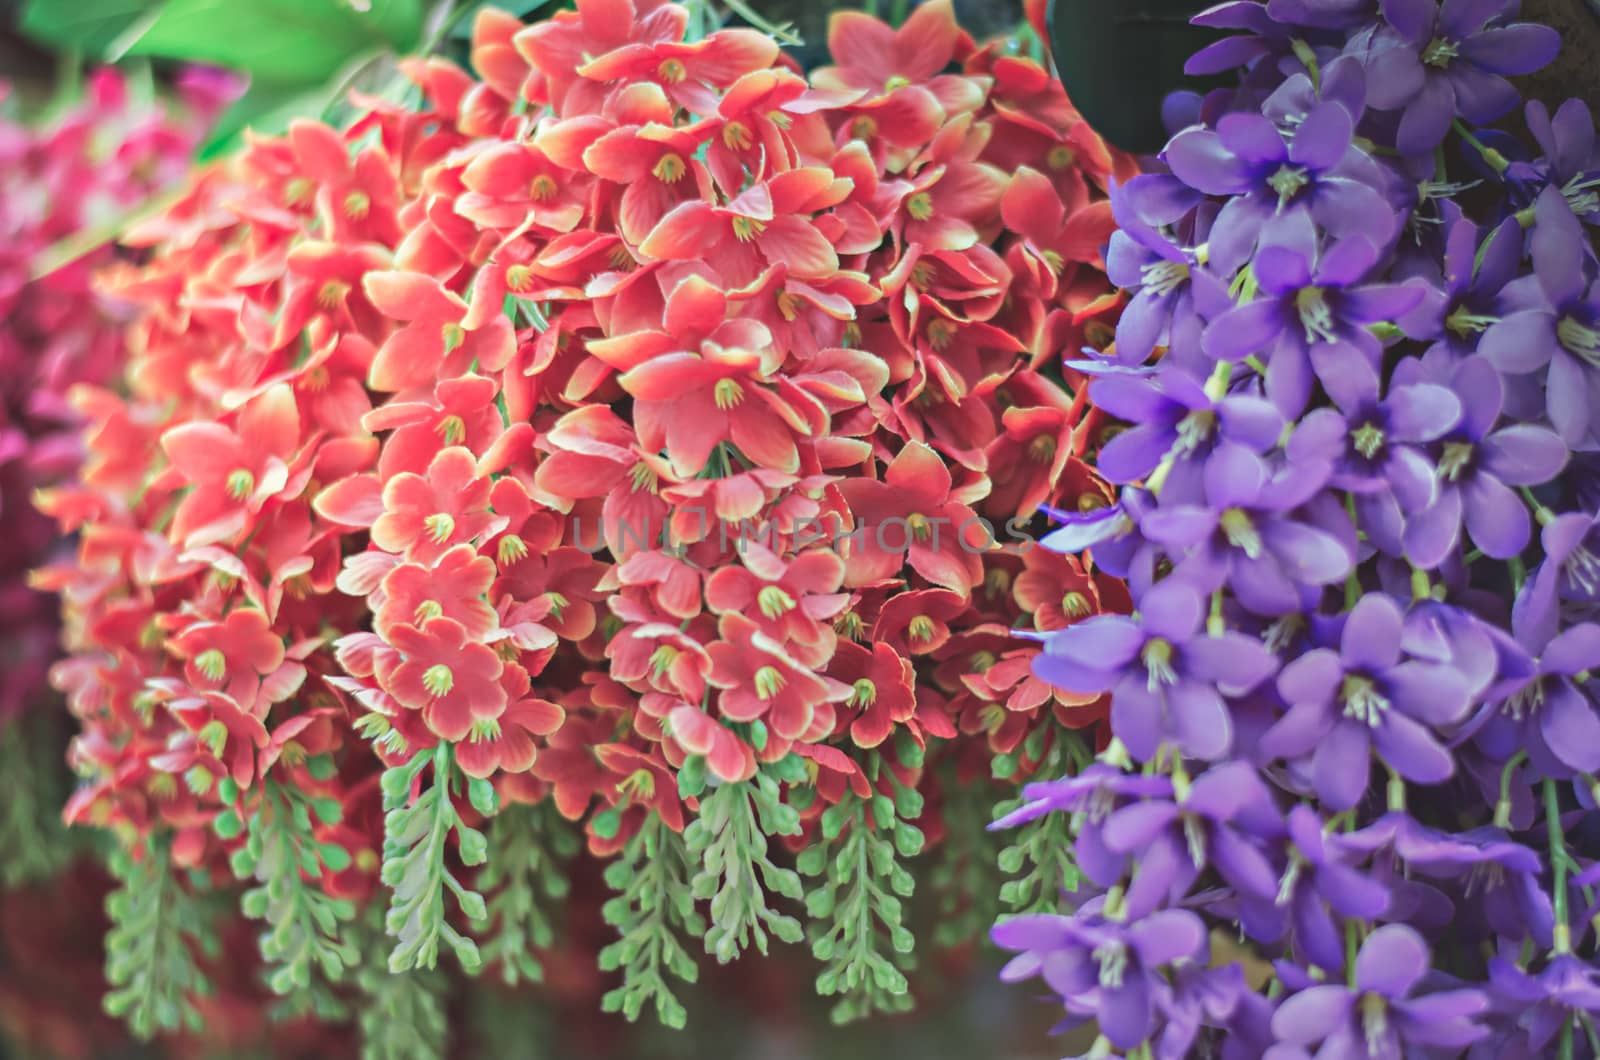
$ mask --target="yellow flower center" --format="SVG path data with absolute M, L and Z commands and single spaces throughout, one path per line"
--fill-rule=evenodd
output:
M 918 541 L 926 541 L 931 535 L 931 524 L 928 518 L 921 513 L 912 513 L 906 520 L 908 528 L 913 538 Z
M 209 748 L 214 756 L 221 757 L 227 741 L 227 729 L 222 721 L 214 719 L 205 724 L 199 731 L 198 738 L 205 746 Z
M 863 678 L 854 683 L 851 693 L 847 701 L 847 705 L 860 709 L 865 709 L 871 706 L 875 702 L 877 691 L 873 681 Z
M 505 276 L 508 289 L 513 292 L 521 292 L 527 290 L 531 287 L 533 276 L 531 268 L 524 264 L 516 264 L 507 268 Z
M 454 686 L 454 678 L 451 668 L 443 664 L 435 664 L 426 670 L 422 679 L 425 690 L 434 697 L 441 697 L 450 693 Z
M 687 168 L 685 161 L 677 154 L 669 152 L 662 155 L 652 168 L 652 173 L 659 181 L 669 184 L 676 183 L 685 175 Z
M 535 201 L 543 202 L 552 199 L 558 194 L 559 186 L 553 178 L 546 174 L 541 174 L 532 181 L 529 191 L 530 197 Z
M 370 197 L 361 191 L 353 191 L 345 197 L 343 204 L 343 210 L 347 218 L 354 221 L 359 221 L 365 219 L 370 211 L 371 203 Z
M 1078 618 L 1087 615 L 1090 610 L 1090 603 L 1084 594 L 1074 591 L 1069 591 L 1062 596 L 1061 603 L 1061 609 L 1068 618 Z
M 657 647 L 650 656 L 650 665 L 658 677 L 664 674 L 676 660 L 680 653 L 676 647 L 664 644 Z
M 933 641 L 936 631 L 936 627 L 932 619 L 926 616 L 917 616 L 911 619 L 908 628 L 910 639 L 917 642 L 927 643 Z
M 1065 144 L 1058 144 L 1050 149 L 1046 157 L 1046 164 L 1051 170 L 1060 171 L 1072 167 L 1076 160 L 1075 152 Z
M 429 537 L 437 544 L 442 544 L 454 534 L 455 524 L 452 516 L 445 513 L 438 513 L 428 516 L 424 521 L 424 526 Z
M 436 426 L 435 431 L 439 434 L 445 445 L 452 446 L 459 444 L 465 438 L 465 422 L 459 415 L 451 414 L 442 418 Z
M 722 139 L 724 144 L 729 150 L 742 151 L 749 149 L 753 142 L 753 137 L 750 129 L 740 121 L 731 121 L 725 125 L 722 131 Z
M 740 242 L 748 242 L 764 231 L 765 227 L 764 223 L 758 220 L 742 216 L 735 216 L 732 220 L 732 229 L 735 236 Z
M 737 380 L 730 378 L 725 378 L 717 381 L 713 388 L 714 403 L 718 409 L 725 411 L 732 409 L 740 405 L 744 399 L 744 391 L 741 385 Z
M 934 215 L 934 206 L 930 195 L 926 192 L 917 192 L 908 198 L 906 202 L 907 213 L 916 221 L 927 221 Z
M 995 665 L 998 660 L 995 654 L 987 650 L 981 650 L 974 653 L 969 660 L 969 668 L 972 673 L 982 674 Z
M 442 605 L 437 601 L 429 599 L 419 603 L 413 612 L 414 623 L 419 626 L 434 618 L 442 617 L 443 613 Z
M 864 141 L 872 139 L 877 135 L 878 129 L 876 121 L 869 116 L 861 115 L 851 121 L 850 130 L 852 138 Z
M 618 790 L 626 794 L 631 798 L 646 800 L 652 799 L 654 795 L 656 782 L 654 773 L 646 768 L 640 768 L 629 775 L 617 784 Z
M 757 697 L 764 701 L 773 699 L 786 686 L 786 679 L 783 673 L 773 665 L 766 665 L 759 668 L 754 675 L 753 682 Z
M 518 535 L 508 533 L 501 538 L 497 546 L 497 558 L 500 566 L 508 566 L 519 562 L 529 554 L 529 549 L 525 541 Z
M 658 66 L 657 75 L 662 82 L 669 84 L 678 84 L 686 80 L 687 72 L 682 60 L 674 58 L 668 58 Z
M 466 336 L 466 330 L 457 322 L 448 322 L 442 326 L 441 335 L 445 352 L 449 353 L 460 347 L 464 343 Z
M 472 722 L 468 736 L 469 742 L 478 743 L 498 739 L 501 735 L 502 729 L 498 719 L 478 718 Z
M 204 676 L 206 680 L 214 682 L 219 681 L 226 675 L 226 656 L 218 649 L 213 648 L 204 651 L 195 658 L 196 669 Z
M 1047 435 L 1041 435 L 1034 438 L 1029 444 L 1028 453 L 1031 459 L 1038 463 L 1051 463 L 1057 451 L 1056 439 Z
M 893 75 L 886 79 L 884 86 L 885 93 L 891 93 L 910 85 L 910 80 L 904 76 L 898 75 Z
M 350 285 L 338 280 L 329 280 L 322 285 L 318 291 L 316 300 L 319 306 L 325 310 L 331 311 L 340 307 L 351 290 Z
M 776 300 L 778 310 L 785 320 L 791 322 L 796 319 L 803 305 L 802 301 L 798 296 L 786 291 L 779 291 Z
M 796 602 L 794 598 L 779 586 L 769 585 L 762 588 L 758 594 L 758 605 L 763 615 L 770 619 L 776 619 L 795 608 Z
M 286 204 L 295 206 L 305 202 L 311 197 L 314 190 L 314 183 L 306 177 L 294 177 L 285 184 L 283 193 Z
M 249 496 L 255 488 L 255 480 L 252 472 L 246 469 L 236 469 L 227 476 L 226 487 L 229 496 L 236 500 L 242 500 Z
M 955 335 L 956 328 L 953 323 L 941 317 L 937 317 L 929 322 L 926 330 L 929 343 L 936 351 L 941 351 L 947 348 Z
M 655 470 L 642 460 L 631 468 L 629 474 L 632 488 L 634 492 L 647 491 L 653 494 L 657 491 L 659 477 Z
M 835 620 L 834 627 L 838 634 L 852 641 L 860 639 L 864 632 L 864 623 L 860 615 L 854 612 L 848 612 L 841 615 Z

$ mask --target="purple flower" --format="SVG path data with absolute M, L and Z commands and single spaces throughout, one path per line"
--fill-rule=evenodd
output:
M 1116 326 L 1116 363 L 1127 365 L 1142 364 L 1158 344 L 1191 348 L 1197 347 L 1203 323 L 1194 308 L 1193 286 L 1196 264 L 1195 252 L 1170 241 L 1160 231 L 1133 218 L 1119 220 L 1119 230 L 1112 235 L 1106 254 L 1107 275 L 1131 296 Z
M 1222 445 L 1208 462 L 1203 479 L 1203 497 L 1153 510 L 1142 518 L 1141 529 L 1149 539 L 1169 548 L 1182 575 L 1206 592 L 1227 586 L 1242 605 L 1257 615 L 1274 616 L 1292 613 L 1302 606 L 1300 587 L 1333 584 L 1345 578 L 1353 563 L 1352 551 L 1337 535 L 1295 514 L 1297 509 L 1322 489 L 1329 467 L 1309 461 L 1270 470 L 1263 459 L 1240 445 Z
M 1362 945 L 1356 959 L 1355 988 L 1332 984 L 1311 986 L 1284 1000 L 1273 1017 L 1272 1029 L 1282 1043 L 1308 1047 L 1322 1042 L 1318 1057 L 1396 1060 L 1442 1047 L 1460 1049 L 1488 1034 L 1475 1020 L 1488 1006 L 1483 993 L 1470 989 L 1411 996 L 1429 970 L 1430 954 L 1426 943 L 1414 929 L 1404 924 L 1389 924 L 1375 930 Z M 1292 1052 L 1273 1053 L 1274 1058 L 1308 1054 Z
M 1298 417 L 1305 409 L 1311 395 L 1313 370 L 1323 381 L 1360 374 L 1375 379 L 1381 348 L 1366 325 L 1397 320 L 1420 302 L 1425 290 L 1413 284 L 1361 284 L 1380 259 L 1378 247 L 1361 237 L 1348 238 L 1319 251 L 1309 218 L 1275 226 L 1274 241 L 1260 248 L 1251 267 L 1261 295 L 1218 316 L 1207 326 L 1202 343 L 1206 355 L 1216 360 L 1237 361 L 1256 353 L 1265 355 L 1267 396 L 1289 417 Z
M 1290 710 L 1261 738 L 1262 751 L 1281 758 L 1310 758 L 1312 782 L 1320 799 L 1337 811 L 1354 807 L 1367 789 L 1372 750 L 1397 774 L 1419 784 L 1436 784 L 1452 776 L 1455 762 L 1434 732 L 1461 719 L 1471 704 L 1467 679 L 1450 667 L 1403 657 L 1403 614 L 1387 595 L 1370 594 L 1362 598 L 1346 619 L 1338 651 L 1316 648 L 1285 666 L 1276 686 Z
M 1590 224 L 1600 224 L 1600 152 L 1597 148 L 1595 128 L 1590 111 L 1582 99 L 1573 98 L 1565 101 L 1552 118 L 1542 101 L 1529 101 L 1525 110 L 1526 122 L 1541 151 L 1541 164 L 1533 168 L 1541 182 L 1557 187 L 1575 216 Z
M 1571 448 L 1600 449 L 1600 436 L 1593 431 L 1600 420 L 1591 410 L 1600 407 L 1600 281 L 1592 284 L 1586 272 L 1588 242 L 1583 230 L 1557 189 L 1551 187 L 1540 193 L 1531 240 L 1535 284 L 1519 283 L 1515 296 L 1528 304 L 1486 330 L 1478 348 L 1500 371 L 1514 375 L 1543 372 L 1547 411 L 1552 425 Z
M 1556 955 L 1536 976 L 1500 956 L 1489 961 L 1489 985 L 1492 995 L 1507 1006 L 1507 1013 L 1526 1036 L 1526 1044 L 1534 1055 L 1549 1055 L 1554 1052 L 1553 1041 L 1564 1025 L 1580 1014 L 1600 1018 L 1600 969 L 1570 954 Z
M 1576 601 L 1591 604 L 1600 599 L 1600 516 L 1582 512 L 1572 512 L 1551 518 L 1541 531 L 1541 545 L 1545 558 L 1513 605 L 1513 626 L 1520 641 L 1529 644 L 1542 644 L 1553 638 L 1559 627 L 1562 601 Z
M 1001 972 L 1002 980 L 1015 982 L 1039 976 L 1068 1003 L 1069 1011 L 1095 1017 L 1102 1035 L 1119 1050 L 1133 1049 L 1150 1038 L 1157 1030 L 1156 999 L 1168 989 L 1162 970 L 1173 966 L 1206 963 L 1208 947 L 1205 926 L 1195 914 L 1183 910 L 1165 910 L 1133 923 L 1043 914 L 1016 917 L 996 925 L 990 935 L 998 947 L 1018 953 Z
M 1166 488 L 1175 486 L 1174 478 L 1202 475 L 1210 457 L 1224 443 L 1235 443 L 1260 454 L 1276 445 L 1284 429 L 1283 417 L 1271 403 L 1249 394 L 1234 394 L 1215 399 L 1185 371 L 1172 369 L 1149 378 L 1114 376 L 1094 380 L 1090 395 L 1096 407 L 1133 425 L 1101 448 L 1097 461 L 1098 470 L 1112 483 L 1135 482 L 1148 476 L 1169 453 L 1179 458 L 1168 475 Z
M 1276 874 L 1270 862 L 1250 837 L 1282 832 L 1281 816 L 1252 765 L 1237 760 L 1209 769 L 1171 799 L 1137 801 L 1116 811 L 1106 820 L 1104 837 L 1107 849 L 1135 859 L 1138 867 L 1126 895 L 1126 912 L 1131 919 L 1141 919 L 1162 905 L 1172 904 L 1185 895 L 1203 871 L 1211 866 L 1239 895 L 1269 901 L 1277 888 Z
M 1163 740 L 1170 739 L 1193 758 L 1214 759 L 1226 754 L 1231 746 L 1231 725 L 1222 694 L 1245 694 L 1273 673 L 1277 662 L 1257 639 L 1232 631 L 1215 636 L 1201 634 L 1206 609 L 1197 590 L 1171 577 L 1148 589 L 1138 600 L 1136 616 L 1099 615 L 1050 634 L 1032 667 L 1040 678 L 1058 687 L 1085 693 L 1112 692 L 1112 725 L 1132 754 L 1141 761 L 1153 757 Z
M 1254 936 L 1273 942 L 1283 932 L 1282 924 L 1273 922 L 1285 916 L 1292 929 L 1297 954 L 1334 973 L 1344 971 L 1343 939 L 1330 912 L 1349 918 L 1371 922 L 1383 915 L 1389 904 L 1389 888 L 1351 867 L 1351 847 L 1341 834 L 1324 832 L 1323 821 L 1306 805 L 1291 807 L 1287 823 L 1290 842 L 1287 862 L 1270 910 L 1244 906 L 1244 923 Z
M 1209 241 L 1210 260 L 1221 273 L 1232 273 L 1249 258 L 1266 227 L 1288 211 L 1307 211 L 1317 226 L 1335 238 L 1361 236 L 1378 247 L 1387 244 L 1396 231 L 1396 220 L 1385 197 L 1373 186 L 1380 178 L 1373 160 L 1352 143 L 1354 119 L 1342 104 L 1326 101 L 1312 108 L 1287 139 L 1270 119 L 1258 113 L 1234 112 L 1221 117 L 1215 130 L 1193 128 L 1177 134 L 1163 154 L 1173 173 L 1187 184 L 1209 195 L 1230 196 L 1214 223 Z
M 1436 282 L 1442 284 L 1397 323 L 1415 338 L 1434 340 L 1422 360 L 1431 368 L 1443 362 L 1438 372 L 1475 351 L 1483 331 L 1500 320 L 1502 291 L 1517 276 L 1522 262 L 1523 240 L 1521 228 L 1514 218 L 1508 218 L 1484 238 L 1481 230 L 1464 216 L 1455 204 L 1447 202 L 1443 212 L 1444 232 L 1443 269 Z
M 1360 505 L 1375 494 L 1392 493 L 1403 513 L 1417 512 L 1431 505 L 1436 497 L 1435 470 L 1420 445 L 1440 438 L 1460 421 L 1462 406 L 1450 389 L 1429 383 L 1390 386 L 1388 396 L 1379 400 L 1376 379 L 1360 373 L 1330 381 L 1328 388 L 1338 407 L 1314 410 L 1302 420 L 1287 446 L 1292 462 L 1328 462 L 1334 467 L 1329 486 L 1357 495 L 1359 522 L 1380 547 L 1387 545 L 1373 534 L 1377 519 L 1369 517 Z
M 1531 765 L 1543 776 L 1567 776 L 1574 772 L 1600 771 L 1600 718 L 1586 682 L 1580 682 L 1577 677 L 1600 664 L 1600 625 L 1585 623 L 1567 628 L 1543 644 L 1527 644 L 1530 660 L 1492 690 L 1489 704 L 1483 709 L 1492 712 L 1476 736 L 1483 746 L 1500 750 L 1508 757 L 1514 748 L 1526 749 Z
M 1450 387 L 1461 399 L 1463 414 L 1457 429 L 1445 438 L 1437 464 L 1439 494 L 1432 507 L 1409 520 L 1405 529 L 1405 552 L 1413 564 L 1426 569 L 1436 567 L 1458 546 L 1463 517 L 1471 540 L 1486 556 L 1503 560 L 1520 554 L 1531 537 L 1531 521 L 1526 507 L 1511 487 L 1539 485 L 1554 478 L 1567 463 L 1568 452 L 1560 438 L 1548 429 L 1530 424 L 1510 424 L 1496 430 L 1505 396 L 1499 375 L 1485 359 L 1475 356 L 1462 361 L 1452 372 Z
M 1074 776 L 1029 784 L 1023 791 L 1023 805 L 989 825 L 991 831 L 1014 827 L 1050 813 L 1063 812 L 1073 814 L 1074 838 L 1073 853 L 1075 865 L 1090 881 L 1101 887 L 1111 887 L 1122 881 L 1128 857 L 1108 849 L 1104 840 L 1104 825 L 1109 816 L 1121 805 L 1135 799 L 1171 797 L 1173 787 L 1168 777 L 1126 773 L 1120 768 L 1096 761 Z
M 1497 24 L 1514 5 L 1508 0 L 1445 0 L 1442 6 L 1432 0 L 1381 0 L 1382 12 L 1392 30 L 1379 32 L 1370 43 L 1368 103 L 1376 109 L 1402 111 L 1395 145 L 1404 155 L 1430 151 L 1442 142 L 1457 114 L 1474 124 L 1488 124 L 1514 108 L 1520 96 L 1504 75 L 1528 74 L 1552 61 L 1561 47 L 1560 35 L 1548 27 L 1525 23 Z

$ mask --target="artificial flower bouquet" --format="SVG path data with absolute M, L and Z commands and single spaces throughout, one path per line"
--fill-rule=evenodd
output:
M 101 273 L 104 291 L 138 308 L 117 378 L 73 389 L 70 406 L 91 424 L 82 473 L 38 497 L 77 549 L 35 579 L 62 595 L 68 656 L 52 673 L 79 725 L 68 819 L 116 837 L 106 1005 L 143 1036 L 207 1023 L 223 927 L 242 911 L 259 940 L 259 975 L 289 1013 L 359 1023 L 369 1055 L 442 1053 L 449 968 L 526 982 L 564 945 L 578 861 L 602 863 L 610 939 L 583 958 L 608 973 L 604 1010 L 684 1024 L 678 984 L 750 950 L 793 947 L 840 1020 L 908 1008 L 914 951 L 980 937 L 998 910 L 1056 909 L 1067 847 L 1052 821 L 999 848 L 984 827 L 1020 781 L 1085 765 L 1106 740 L 1107 695 L 1054 689 L 1033 667 L 1041 634 L 1131 606 L 1125 588 L 1091 561 L 1035 547 L 1041 511 L 1107 508 L 1115 494 L 1086 462 L 1110 426 L 1059 351 L 1110 346 L 1120 303 L 1101 258 L 1114 223 L 1105 190 L 1135 170 L 1087 129 L 1038 59 L 964 35 L 945 2 L 922 4 L 896 29 L 860 13 L 833 16 L 830 65 L 802 75 L 762 31 L 710 28 L 674 3 L 589 0 L 534 24 L 488 9 L 472 23 L 471 73 L 436 57 L 404 65 L 418 99 L 360 97 L 363 115 L 346 130 L 303 119 L 198 172 L 183 198 L 123 237 L 141 259 Z M 918 857 L 941 858 L 938 939 L 909 914 Z

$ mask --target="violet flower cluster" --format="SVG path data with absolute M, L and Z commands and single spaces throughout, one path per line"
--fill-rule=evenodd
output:
M 1238 73 L 1236 87 L 1168 101 L 1173 134 L 1155 170 L 1116 188 L 1109 274 L 1130 296 L 1112 353 L 1083 361 L 1095 405 L 1127 425 L 1100 447 L 1099 469 L 1123 488 L 1118 505 L 1061 519 L 1044 543 L 1128 579 L 1136 613 L 1093 617 L 1046 635 L 1037 675 L 1075 694 L 1112 693 L 1112 741 L 1081 775 L 1032 785 L 1004 828 L 1047 814 L 1070 814 L 1080 886 L 1063 894 L 1062 913 L 1013 918 L 994 929 L 1013 980 L 1038 976 L 1062 1001 L 1068 1026 L 1095 1021 L 1094 1057 L 1574 1057 L 1600 1054 L 1600 967 L 1596 963 L 1600 706 L 1600 149 L 1585 105 L 1525 105 L 1525 141 L 1492 126 L 1520 106 L 1510 80 L 1550 62 L 1562 44 L 1553 29 L 1518 21 L 1515 0 L 1276 0 L 1218 4 L 1195 21 L 1234 32 L 1192 57 L 1191 74 Z M 1225 936 L 1243 953 L 1223 957 L 1211 942 Z

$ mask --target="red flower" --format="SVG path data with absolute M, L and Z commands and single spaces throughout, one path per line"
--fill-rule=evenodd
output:
M 850 687 L 812 671 L 784 651 L 783 646 L 761 631 L 754 623 L 738 614 L 725 614 L 719 622 L 720 640 L 707 646 L 712 662 L 709 683 L 722 690 L 718 698 L 720 713 L 729 720 L 746 722 L 764 719 L 774 735 L 787 740 L 801 740 L 818 725 L 825 731 L 832 729 L 834 713 L 832 704 L 845 700 L 851 693 Z
M 492 524 L 488 506 L 491 481 L 478 475 L 477 464 L 470 451 L 458 446 L 441 450 L 430 463 L 425 477 L 409 471 L 398 474 L 383 487 L 384 514 L 372 524 L 371 537 L 377 547 L 424 563 L 438 559 L 451 545 L 472 540 Z
M 710 175 L 696 155 L 703 138 L 692 129 L 677 128 L 673 123 L 673 106 L 659 86 L 646 82 L 628 85 L 613 102 L 612 116 L 620 126 L 602 135 L 583 152 L 583 164 L 594 175 L 624 187 L 616 210 L 621 236 L 634 247 L 642 243 L 665 215 L 682 203 L 711 197 Z
M 680 704 L 667 715 L 672 736 L 686 752 L 704 757 L 709 771 L 724 782 L 737 783 L 753 778 L 758 768 L 754 750 L 735 733 L 698 708 Z
M 391 569 L 382 579 L 383 603 L 375 615 L 374 630 L 385 636 L 397 625 L 421 625 L 429 619 L 442 616 L 458 622 L 473 640 L 482 640 L 496 626 L 496 612 L 485 598 L 495 577 L 495 564 L 487 557 L 478 555 L 470 545 L 453 546 L 441 556 L 431 568 L 418 563 L 404 563 Z
M 263 612 L 254 608 L 238 607 L 221 620 L 194 622 L 171 640 L 173 651 L 186 660 L 185 677 L 194 688 L 204 690 L 225 690 L 230 697 L 247 709 L 254 704 L 263 679 L 285 663 L 284 643 Z
M 291 496 L 304 487 L 310 471 L 296 455 L 302 443 L 300 418 L 292 389 L 279 383 L 251 401 L 240 412 L 234 429 L 212 422 L 189 422 L 171 428 L 162 435 L 161 444 L 181 482 L 192 487 L 177 507 L 167 534 L 173 542 L 195 547 L 232 539 L 246 528 L 252 515 L 279 495 Z
M 835 249 L 810 220 L 798 215 L 801 211 L 832 205 L 848 193 L 848 188 L 835 188 L 830 171 L 791 170 L 750 186 L 722 206 L 699 200 L 682 203 L 667 214 L 638 247 L 645 257 L 669 261 L 705 260 L 725 282 L 738 287 L 752 283 L 769 265 L 784 264 L 790 275 L 804 279 L 827 277 L 840 267 Z M 838 198 L 826 201 L 834 193 Z
M 473 722 L 466 740 L 456 745 L 456 761 L 469 776 L 486 778 L 497 772 L 524 773 L 534 767 L 538 754 L 534 736 L 546 736 L 560 729 L 566 714 L 559 705 L 529 695 L 530 681 L 527 671 L 518 665 L 506 666 L 500 680 L 508 701 L 504 711 L 496 719 L 480 718 Z
M 969 507 L 952 499 L 952 478 L 942 459 L 928 446 L 916 441 L 906 443 L 885 470 L 883 481 L 849 478 L 839 485 L 855 517 L 858 532 L 847 561 L 846 586 L 858 587 L 895 577 L 906 563 L 930 582 L 965 594 L 982 581 L 982 553 L 994 540 Z
M 678 285 L 668 301 L 665 333 L 635 333 L 624 340 L 590 346 L 597 356 L 625 372 L 619 382 L 635 399 L 634 412 L 641 446 L 653 452 L 665 447 L 675 473 L 684 479 L 700 474 L 721 442 L 731 442 L 747 460 L 762 467 L 792 472 L 800 467 L 795 437 L 815 436 L 827 428 L 821 407 L 791 386 L 788 393 L 767 383 L 780 366 L 764 329 L 750 321 L 726 321 L 726 294 L 695 275 Z
M 749 542 L 741 550 L 742 566 L 724 566 L 712 573 L 705 586 L 706 601 L 712 612 L 739 614 L 755 620 L 758 626 L 780 643 L 787 644 L 797 659 L 813 667 L 825 666 L 837 640 L 830 623 L 848 603 L 848 595 L 837 592 L 843 578 L 844 565 L 836 553 L 824 550 L 808 551 L 786 562 L 761 544 Z
M 1060 629 L 1102 611 L 1098 587 L 1078 557 L 1036 547 L 1027 550 L 1023 556 L 1024 570 L 1015 580 L 1012 591 L 1017 605 L 1032 616 L 1035 628 L 1041 631 Z
M 829 669 L 830 676 L 850 686 L 851 693 L 844 703 L 844 708 L 853 708 L 859 713 L 848 723 L 851 740 L 860 748 L 876 747 L 886 739 L 896 726 L 910 720 L 915 714 L 915 675 L 911 662 L 885 643 L 875 643 L 870 649 L 850 642 L 840 643 Z M 850 716 L 847 709 L 841 712 L 841 724 Z
M 373 305 L 390 318 L 407 323 L 392 333 L 379 349 L 371 365 L 368 386 L 378 391 L 406 391 L 459 376 L 474 364 L 486 372 L 499 371 L 512 356 L 515 346 L 512 328 L 503 314 L 495 313 L 472 330 L 462 324 L 468 313 L 467 304 L 432 277 L 407 272 L 377 271 L 363 277 L 363 288 Z
M 459 741 L 471 734 L 475 722 L 495 722 L 507 707 L 507 693 L 500 681 L 504 666 L 499 656 L 484 644 L 469 639 L 466 629 L 451 618 L 433 617 L 421 626 L 395 626 L 388 638 L 403 660 L 392 668 L 378 673 L 381 685 L 403 707 L 420 711 L 429 728 L 444 740 Z

